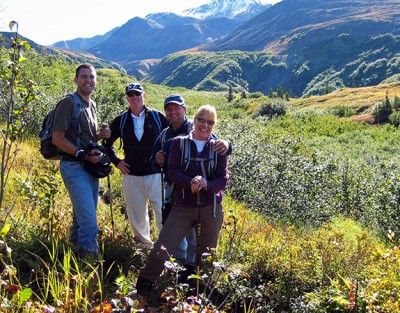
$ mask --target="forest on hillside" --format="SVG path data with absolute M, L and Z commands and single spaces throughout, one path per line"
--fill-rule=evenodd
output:
M 381 118 L 379 123 L 372 124 L 354 121 L 358 111 L 342 105 L 327 107 L 294 107 L 289 99 L 255 93 L 234 93 L 199 91 L 144 83 L 147 105 L 161 110 L 164 97 L 171 93 L 180 93 L 186 99 L 190 117 L 204 103 L 215 105 L 220 116 L 215 132 L 233 143 L 234 151 L 229 160 L 230 177 L 224 203 L 225 218 L 216 251 L 204 258 L 205 264 L 197 278 L 204 288 L 195 296 L 188 294 L 188 287 L 175 282 L 179 266 L 171 259 L 153 294 L 144 299 L 136 294 L 134 287 L 138 272 L 148 255 L 135 244 L 132 231 L 126 219 L 122 197 L 121 175 L 114 170 L 109 179 L 101 179 L 101 199 L 98 210 L 102 258 L 100 263 L 95 265 L 82 263 L 72 251 L 68 240 L 71 207 L 59 174 L 57 161 L 44 160 L 38 152 L 38 134 L 44 116 L 65 94 L 74 90 L 73 78 L 76 63 L 56 55 L 43 55 L 30 50 L 26 42 L 16 40 L 14 48 L 0 50 L 1 131 L 2 135 L 0 186 L 1 243 L 0 256 L 0 306 L 2 312 L 182 312 L 395 312 L 400 308 L 398 296 L 400 286 L 398 236 L 400 229 L 399 195 L 400 186 L 398 124 L 395 119 L 399 108 L 396 96 L 384 97 L 369 109 L 372 116 Z M 98 69 L 98 83 L 94 96 L 98 107 L 99 123 L 109 122 L 127 107 L 124 97 L 124 87 L 134 79 L 116 70 Z

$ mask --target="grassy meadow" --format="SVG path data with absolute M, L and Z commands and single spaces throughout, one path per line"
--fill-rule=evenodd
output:
M 102 254 L 100 262 L 93 263 L 77 258 L 68 242 L 69 226 L 71 222 L 71 206 L 58 171 L 57 161 L 45 161 L 38 152 L 39 142 L 36 136 L 45 113 L 65 94 L 74 90 L 72 80 L 75 66 L 62 59 L 41 56 L 33 53 L 16 71 L 18 80 L 12 98 L 6 84 L 0 83 L 5 104 L 13 103 L 13 124 L 8 124 L 6 105 L 2 107 L 3 155 L 0 260 L 0 312 L 310 312 L 398 312 L 400 308 L 399 241 L 400 219 L 399 208 L 400 174 L 398 158 L 400 147 L 398 129 L 389 123 L 374 123 L 374 106 L 388 95 L 395 97 L 399 88 L 397 83 L 367 88 L 349 88 L 319 97 L 286 100 L 253 94 L 235 94 L 231 102 L 227 102 L 227 94 L 173 88 L 144 83 L 147 105 L 161 110 L 164 97 L 171 93 L 179 93 L 186 99 L 190 117 L 201 104 L 209 103 L 216 106 L 219 116 L 216 133 L 232 142 L 235 150 L 229 160 L 230 177 L 224 200 L 225 218 L 216 251 L 203 257 L 204 266 L 197 277 L 202 287 L 198 296 L 188 295 L 188 286 L 176 283 L 176 275 L 180 268 L 172 259 L 166 266 L 166 271 L 157 283 L 155 292 L 144 299 L 136 294 L 134 287 L 139 270 L 145 262 L 147 253 L 136 246 L 131 228 L 125 216 L 120 174 L 114 170 L 109 179 L 102 179 L 98 212 L 99 238 Z M 98 84 L 94 97 L 98 106 L 99 122 L 108 122 L 125 109 L 124 86 L 135 79 L 113 70 L 98 70 Z M 4 78 L 13 81 L 8 68 L 2 64 L 1 72 Z M 0 50 L 0 56 L 5 60 L 9 57 Z M 158 236 L 153 225 L 153 236 Z

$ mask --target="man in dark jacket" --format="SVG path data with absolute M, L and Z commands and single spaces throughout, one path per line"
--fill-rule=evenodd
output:
M 146 107 L 144 103 L 145 95 L 143 87 L 137 83 L 132 83 L 126 86 L 126 98 L 130 106 L 128 110 L 114 119 L 110 126 L 111 132 L 111 136 L 105 143 L 106 151 L 111 160 L 124 176 L 122 183 L 127 212 L 129 220 L 133 228 L 136 240 L 145 247 L 150 247 L 154 243 L 151 239 L 147 200 L 149 200 L 153 209 L 158 230 L 160 231 L 162 226 L 161 221 L 162 220 L 161 213 L 162 202 L 161 191 L 161 176 L 152 169 L 150 159 L 154 144 L 161 131 L 168 126 L 168 121 L 162 113 Z M 112 144 L 119 138 L 123 139 L 122 140 L 124 155 L 124 159 L 119 158 Z

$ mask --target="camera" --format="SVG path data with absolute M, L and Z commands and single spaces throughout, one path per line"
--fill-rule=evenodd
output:
M 112 169 L 111 164 L 111 162 L 108 156 L 103 155 L 101 159 L 98 163 L 93 164 L 93 163 L 87 161 L 84 163 L 84 167 L 87 172 L 93 176 L 98 178 L 102 178 L 106 177 L 110 174 Z M 96 143 L 92 142 L 90 142 L 86 149 L 87 154 L 88 153 L 92 150 L 97 150 L 103 153 L 105 152 L 105 148 L 102 146 Z M 99 155 L 95 153 L 94 153 L 90 155 Z
M 105 148 L 102 146 L 98 144 L 91 141 L 88 146 L 87 145 L 86 151 L 88 154 L 91 150 L 95 150 L 95 149 L 100 151 L 101 153 L 105 153 Z M 100 155 L 98 154 L 92 154 L 95 155 Z

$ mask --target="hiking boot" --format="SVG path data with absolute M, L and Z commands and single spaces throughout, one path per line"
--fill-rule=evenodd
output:
M 141 276 L 138 276 L 136 287 L 137 293 L 143 296 L 146 296 L 152 293 L 153 287 L 153 283 L 150 281 Z
M 145 243 L 135 240 L 135 244 L 137 249 L 142 251 L 145 252 L 149 252 L 153 247 L 153 243 Z

